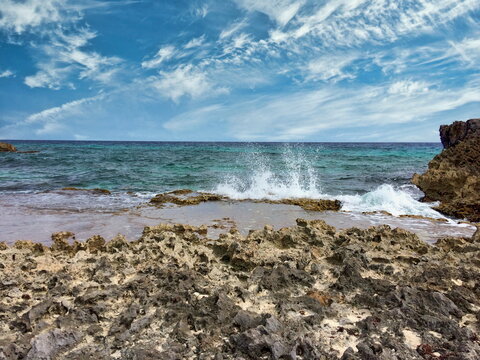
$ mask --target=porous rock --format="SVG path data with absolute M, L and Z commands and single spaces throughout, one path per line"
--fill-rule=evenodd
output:
M 445 125 L 440 128 L 440 132 L 444 150 L 429 163 L 428 169 L 423 175 L 415 174 L 411 181 L 425 193 L 424 201 L 441 201 L 437 210 L 445 214 L 475 222 L 480 222 L 480 119 L 472 119 L 465 122 L 456 122 L 451 125 Z
M 37 252 L 33 243 L 23 242 L 0 251 L 0 263 L 4 267 L 0 273 L 0 359 L 225 359 L 287 359 L 291 360 L 330 359 L 480 359 L 479 326 L 480 293 L 478 288 L 480 244 L 476 239 L 444 238 L 434 246 L 425 244 L 415 234 L 386 226 L 338 230 L 322 221 L 297 219 L 297 226 L 276 230 L 268 226 L 244 236 L 234 231 L 221 234 L 217 240 L 209 238 L 202 227 L 177 224 L 169 224 L 147 227 L 139 239 L 131 242 L 119 235 L 109 242 L 98 236 L 90 238 L 86 243 L 63 244 L 69 233 L 55 233 L 57 247 L 50 251 Z

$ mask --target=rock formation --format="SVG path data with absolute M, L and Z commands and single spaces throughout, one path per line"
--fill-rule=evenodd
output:
M 0 142 L 0 152 L 15 152 L 17 151 L 16 147 L 11 144 Z
M 474 360 L 480 358 L 480 290 L 479 286 L 480 244 L 472 239 L 442 239 L 434 246 L 427 245 L 414 234 L 385 226 L 357 229 L 338 230 L 319 220 L 308 221 L 299 219 L 295 227 L 275 230 L 268 226 L 245 237 L 233 230 L 213 240 L 207 236 L 206 228 L 178 224 L 146 227 L 140 239 L 129 243 L 121 235 L 108 242 L 98 235 L 83 243 L 75 241 L 72 232 L 54 233 L 51 248 L 21 240 L 10 247 L 0 243 L 0 359 L 242 359 L 311 360 L 316 359 L 371 360 L 456 359 Z
M 158 194 L 149 201 L 153 204 L 161 208 L 167 204 L 173 204 L 179 206 L 199 205 L 204 202 L 215 201 L 230 201 L 231 199 L 225 196 L 204 192 L 197 192 L 187 189 L 182 189 L 174 191 Z M 338 200 L 316 199 L 297 198 L 293 198 L 289 199 L 274 200 L 262 199 L 255 199 L 235 200 L 238 201 L 249 201 L 259 203 L 294 205 L 302 207 L 304 210 L 313 211 L 339 211 L 341 208 L 341 202 Z
M 422 175 L 415 174 L 412 180 L 425 194 L 424 201 L 441 201 L 438 210 L 443 213 L 460 218 L 465 218 L 471 221 L 480 222 L 480 119 L 472 119 L 465 122 L 455 122 L 451 125 L 440 126 L 440 135 L 444 150 L 430 162 L 427 172 Z

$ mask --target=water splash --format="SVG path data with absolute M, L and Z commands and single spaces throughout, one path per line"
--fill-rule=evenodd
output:
M 247 163 L 250 168 L 242 172 L 243 176 L 231 175 L 227 176 L 224 182 L 216 187 L 215 192 L 233 199 L 239 200 L 244 199 L 259 199 L 276 200 L 288 198 L 324 198 L 319 183 L 320 176 L 316 172 L 311 163 L 306 160 L 307 158 L 298 148 L 293 151 L 290 145 L 286 145 L 281 153 L 277 153 L 267 154 L 258 152 L 254 152 L 247 154 Z
M 312 156 L 303 156 L 302 151 L 295 147 L 295 152 L 287 145 L 281 153 L 268 155 L 256 152 L 250 153 L 248 161 L 251 170 L 242 172 L 243 176 L 230 175 L 219 185 L 215 188 L 214 192 L 236 200 L 252 199 L 257 200 L 277 200 L 290 198 L 337 199 L 342 201 L 342 211 L 364 212 L 385 211 L 395 216 L 404 215 L 417 215 L 434 218 L 446 218 L 433 209 L 430 204 L 420 202 L 421 191 L 412 185 L 394 186 L 390 184 L 384 184 L 367 193 L 350 195 L 323 193 L 321 185 L 321 176 L 307 159 L 312 159 Z
M 431 204 L 423 203 L 414 198 L 406 189 L 396 188 L 389 184 L 383 184 L 374 190 L 362 195 L 341 195 L 336 197 L 342 202 L 342 210 L 348 211 L 361 212 L 386 211 L 395 216 L 404 215 L 417 215 L 435 218 L 446 218 L 432 208 Z

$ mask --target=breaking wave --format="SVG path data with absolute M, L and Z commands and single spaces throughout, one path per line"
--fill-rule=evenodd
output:
M 270 160 L 264 156 L 257 154 L 252 154 L 250 176 L 240 176 L 230 175 L 214 189 L 215 193 L 223 195 L 235 200 L 244 200 L 248 199 L 261 200 L 277 200 L 290 198 L 337 199 L 342 202 L 342 211 L 363 212 L 386 211 L 395 216 L 402 215 L 417 215 L 435 218 L 446 218 L 433 209 L 430 204 L 420 202 L 421 192 L 414 185 L 395 186 L 391 184 L 384 184 L 369 192 L 362 194 L 347 195 L 339 194 L 330 194 L 323 191 L 320 181 L 321 177 L 302 155 L 294 154 L 287 149 L 280 155 L 280 159 Z

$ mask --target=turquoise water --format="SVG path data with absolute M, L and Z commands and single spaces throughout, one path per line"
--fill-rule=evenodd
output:
M 230 192 L 238 197 L 245 192 L 256 197 L 269 196 L 276 193 L 294 196 L 327 194 L 332 195 L 360 195 L 372 191 L 384 183 L 397 187 L 408 184 L 413 173 L 424 171 L 428 163 L 441 149 L 441 145 L 434 143 L 412 143 L 408 144 L 394 143 L 301 143 L 297 144 L 259 143 L 166 143 L 144 142 L 92 142 L 14 141 L 19 150 L 40 150 L 34 154 L 0 154 L 0 192 L 37 191 L 57 190 L 64 187 L 103 188 L 116 192 L 139 192 L 154 193 L 183 188 L 211 191 Z
M 441 150 L 441 145 L 434 143 L 259 143 L 169 143 L 147 142 L 100 142 L 16 141 L 15 145 L 22 151 L 39 150 L 36 154 L 6 153 L 0 154 L 0 201 L 4 204 L 18 203 L 29 208 L 76 211 L 94 210 L 111 211 L 129 208 L 147 202 L 156 193 L 186 188 L 217 193 L 235 199 L 327 198 L 342 200 L 342 210 L 357 212 L 385 210 L 395 215 L 408 214 L 442 218 L 430 205 L 417 201 L 423 194 L 409 182 L 413 174 L 425 170 L 429 161 Z M 90 188 L 102 188 L 112 191 L 112 196 L 100 196 L 88 193 L 68 193 L 58 191 L 65 187 Z M 26 197 L 18 194 L 31 194 Z

